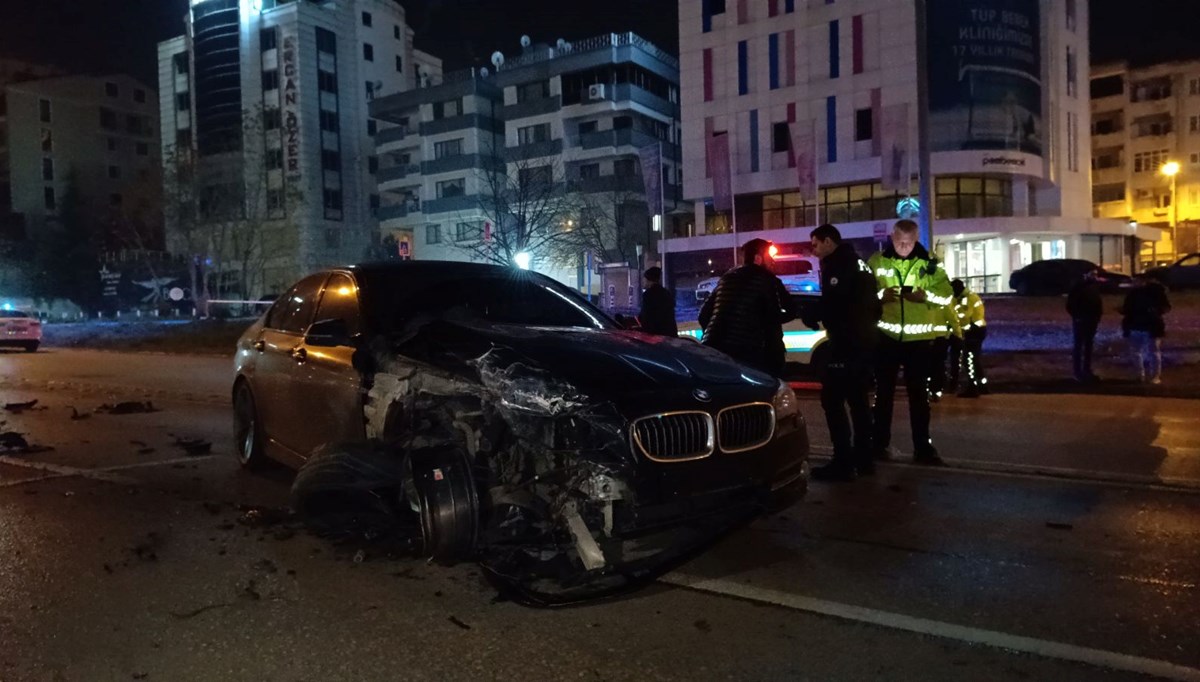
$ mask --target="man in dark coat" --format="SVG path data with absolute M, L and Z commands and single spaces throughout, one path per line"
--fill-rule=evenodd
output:
M 641 331 L 646 333 L 671 337 L 676 337 L 678 333 L 675 311 L 675 300 L 672 292 L 664 288 L 662 284 L 662 272 L 660 267 L 651 267 L 644 272 L 644 289 L 641 309 L 638 317 Z
M 1095 381 L 1097 377 L 1092 370 L 1092 357 L 1094 341 L 1103 312 L 1103 306 L 1095 271 L 1091 271 L 1078 281 L 1069 292 L 1066 303 L 1066 309 L 1072 320 L 1073 344 L 1073 371 L 1075 379 L 1081 382 Z
M 769 270 L 771 242 L 755 238 L 742 246 L 743 265 L 724 274 L 700 311 L 699 322 L 703 332 L 702 343 L 721 351 L 743 363 L 777 377 L 782 377 L 786 354 L 782 334 L 782 325 L 795 318 L 787 291 L 780 279 Z
M 1123 334 L 1130 342 L 1138 369 L 1140 381 L 1161 384 L 1162 356 L 1161 349 L 1162 339 L 1165 335 L 1165 315 L 1171 308 L 1166 291 L 1162 284 L 1147 277 L 1143 273 L 1134 278 L 1134 288 L 1129 291 L 1121 308 Z
M 824 324 L 829 349 L 828 362 L 818 370 L 822 385 L 821 400 L 828 424 L 834 451 L 830 463 L 814 469 L 811 474 L 815 480 L 845 481 L 874 473 L 872 442 L 872 418 L 869 394 L 873 370 L 873 353 L 878 341 L 878 324 L 883 309 L 877 293 L 875 277 L 850 244 L 844 243 L 836 227 L 827 224 L 814 229 L 811 235 L 812 252 L 821 259 L 821 300 L 815 315 L 804 318 L 804 323 L 815 329 L 818 321 Z

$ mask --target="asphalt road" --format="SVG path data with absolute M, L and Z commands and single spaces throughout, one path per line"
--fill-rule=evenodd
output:
M 0 680 L 668 679 L 953 680 L 1099 680 L 1168 678 L 1200 681 L 1200 598 L 1200 429 L 1195 402 L 1062 396 L 990 396 L 978 401 L 946 401 L 936 407 L 935 438 L 955 466 L 944 471 L 889 464 L 873 479 L 840 486 L 815 485 L 807 500 L 781 515 L 755 523 L 650 588 L 618 601 L 542 612 L 499 601 L 474 566 L 439 567 L 366 549 L 336 545 L 282 525 L 256 523 L 245 507 L 282 508 L 291 478 L 284 470 L 256 477 L 238 471 L 232 459 L 226 401 L 229 363 L 223 359 L 53 351 L 34 355 L 0 353 L 0 402 L 38 399 L 41 410 L 0 414 L 6 428 L 55 450 L 0 457 Z M 119 416 L 92 413 L 103 402 L 150 399 L 160 412 Z M 827 451 L 820 409 L 812 398 L 803 401 L 817 452 Z M 210 439 L 211 453 L 191 457 L 175 441 Z

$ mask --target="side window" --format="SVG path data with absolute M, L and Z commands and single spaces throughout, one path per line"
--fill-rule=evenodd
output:
M 326 278 L 326 274 L 322 273 L 305 278 L 294 287 L 275 306 L 279 308 L 277 320 L 267 320 L 276 322 L 270 327 L 286 332 L 302 334 L 306 331 L 312 320 L 322 285 Z M 277 311 L 273 309 L 270 316 L 275 317 Z
M 320 321 L 332 319 L 341 319 L 345 321 L 351 335 L 358 333 L 360 329 L 360 318 L 357 289 L 352 279 L 345 275 L 339 274 L 333 274 L 327 283 L 314 321 Z

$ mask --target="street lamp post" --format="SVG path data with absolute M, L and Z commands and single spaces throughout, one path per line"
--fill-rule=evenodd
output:
M 1180 164 L 1175 161 L 1167 161 L 1160 169 L 1162 174 L 1170 178 L 1171 184 L 1171 192 L 1170 196 L 1171 210 L 1170 225 L 1172 240 L 1172 248 L 1173 260 L 1177 259 L 1179 252 L 1177 234 L 1177 225 L 1178 211 L 1176 190 L 1177 186 L 1177 179 L 1180 169 Z

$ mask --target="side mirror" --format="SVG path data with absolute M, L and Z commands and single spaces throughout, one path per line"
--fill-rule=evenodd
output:
M 305 343 L 311 346 L 324 347 L 353 346 L 347 323 L 341 319 L 328 319 L 316 322 L 311 325 L 305 337 Z

